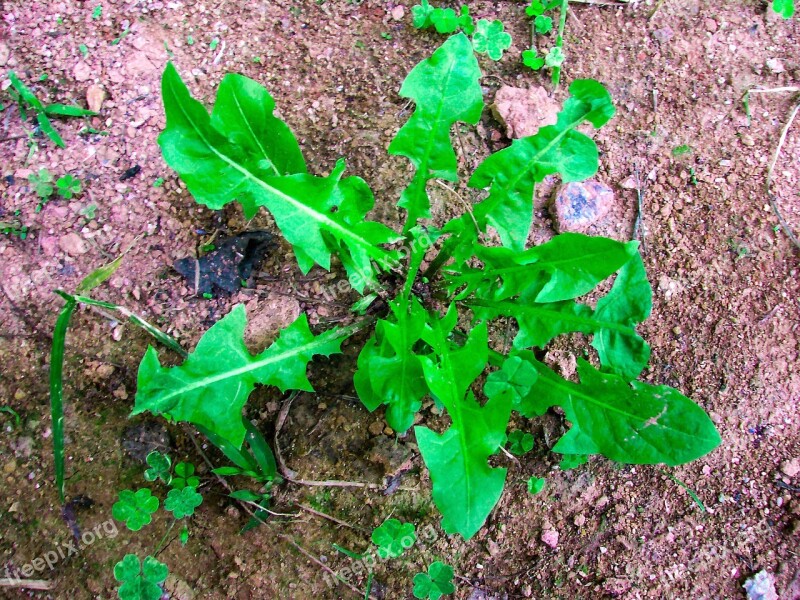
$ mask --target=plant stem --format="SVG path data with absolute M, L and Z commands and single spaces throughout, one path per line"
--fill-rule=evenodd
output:
M 171 532 L 178 520 L 174 518 L 172 522 L 154 551 L 154 556 L 157 556 L 160 552 L 164 543 Z
M 562 0 L 560 10 L 560 18 L 557 38 L 556 43 L 556 47 L 563 50 L 563 36 L 565 28 L 568 8 L 568 0 Z M 558 88 L 560 80 L 561 67 L 553 67 L 552 79 L 555 89 Z

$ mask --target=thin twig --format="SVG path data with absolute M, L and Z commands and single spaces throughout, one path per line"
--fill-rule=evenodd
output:
M 299 478 L 297 472 L 289 468 L 284 461 L 280 448 L 279 439 L 279 435 L 286 420 L 292 403 L 299 393 L 293 391 L 285 401 L 280 411 L 276 422 L 274 439 L 275 453 L 275 458 L 282 476 L 288 481 L 299 485 L 303 485 L 315 487 L 345 487 L 375 489 L 382 489 L 382 485 L 371 483 L 334 480 L 313 481 Z
M 322 562 L 304 548 L 295 542 L 292 538 L 285 534 L 278 534 L 278 537 L 286 541 L 301 553 L 323 570 L 331 575 L 340 583 L 346 586 L 354 592 L 358 594 L 360 598 L 365 598 L 365 592 L 359 589 L 342 578 L 340 577 L 338 573 Z M 374 595 L 366 596 L 371 600 L 378 600 Z
M 768 167 L 766 181 L 766 191 L 771 207 L 784 231 L 796 247 L 800 249 L 800 242 L 784 218 L 778 207 L 774 196 L 771 191 L 771 183 L 772 174 L 778 159 L 789 130 L 800 108 L 800 101 L 798 101 L 793 109 L 789 118 L 781 133 L 776 149 L 775 153 Z
M 645 252 L 645 242 L 646 230 L 643 225 L 643 204 L 647 183 L 642 181 L 638 165 L 634 165 L 634 174 L 637 196 L 637 205 L 636 216 L 632 235 L 632 239 L 641 241 L 641 251 Z
M 362 527 L 355 526 L 351 524 L 332 516 L 302 504 L 297 504 L 298 507 L 303 510 L 312 514 L 357 531 L 370 532 L 370 530 Z

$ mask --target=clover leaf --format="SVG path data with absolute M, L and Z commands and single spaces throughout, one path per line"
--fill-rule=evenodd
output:
M 537 55 L 537 51 L 535 48 L 531 48 L 522 52 L 522 61 L 524 65 L 535 71 L 540 69 L 544 66 L 545 62 L 544 58 Z
M 174 489 L 182 489 L 186 487 L 198 487 L 200 482 L 199 477 L 194 475 L 195 469 L 193 464 L 185 462 L 180 462 L 175 465 L 173 478 L 171 484 Z
M 371 538 L 374 544 L 378 545 L 378 553 L 381 559 L 386 559 L 397 558 L 415 543 L 416 539 L 415 528 L 412 523 L 402 523 L 396 519 L 389 519 L 373 531 Z
M 430 19 L 437 32 L 441 34 L 454 33 L 459 27 L 459 19 L 453 8 L 435 8 L 431 14 Z
M 122 583 L 118 591 L 118 595 L 121 600 L 159 600 L 163 592 L 160 584 L 166 580 L 169 573 L 168 567 L 151 556 L 146 557 L 141 565 L 139 559 L 135 554 L 128 554 L 114 566 L 114 578 Z
M 532 0 L 528 6 L 526 7 L 525 11 L 528 16 L 535 17 L 539 16 L 543 14 L 545 10 L 545 6 L 538 0 Z
M 418 29 L 423 29 L 431 25 L 430 19 L 434 9 L 427 0 L 421 0 L 421 4 L 413 6 L 411 10 L 413 23 L 413 26 Z
M 438 561 L 437 561 L 430 565 L 427 573 L 418 573 L 413 580 L 414 584 L 413 593 L 414 597 L 420 599 L 438 600 L 442 596 L 455 592 L 455 587 L 452 582 L 454 574 L 453 568 Z
M 54 191 L 53 180 L 53 176 L 47 169 L 43 168 L 36 173 L 32 173 L 28 176 L 28 180 L 33 187 L 35 192 L 40 198 L 45 199 L 52 195 Z
M 195 510 L 202 502 L 202 495 L 199 494 L 194 487 L 188 487 L 177 489 L 172 489 L 168 494 L 164 504 L 165 510 L 173 513 L 174 518 L 179 519 L 193 515 Z
M 548 33 L 552 30 L 553 24 L 552 18 L 544 15 L 540 15 L 535 17 L 534 22 L 534 28 L 536 32 L 543 35 Z
M 532 495 L 538 494 L 544 487 L 546 479 L 533 476 L 527 481 L 527 486 L 528 492 Z
M 154 481 L 160 478 L 164 483 L 169 484 L 171 480 L 171 476 L 170 472 L 171 466 L 171 460 L 169 456 L 158 451 L 152 451 L 147 455 L 146 460 L 149 467 L 144 474 L 144 478 L 148 481 Z
M 499 20 L 495 20 L 491 22 L 485 19 L 480 19 L 477 24 L 472 38 L 474 51 L 478 53 L 485 53 L 493 60 L 497 61 L 501 59 L 504 51 L 510 47 L 512 42 L 511 35 L 504 31 L 504 24 Z
M 516 430 L 509 433 L 508 438 L 508 451 L 517 456 L 520 456 L 530 451 L 534 445 L 534 438 L 532 433 Z
M 475 25 L 470 13 L 469 7 L 467 5 L 463 5 L 460 10 L 460 14 L 458 18 L 458 22 L 459 26 L 463 32 L 467 35 L 472 35 L 475 29 Z
M 550 68 L 560 68 L 563 63 L 565 59 L 564 53 L 560 47 L 556 46 L 549 50 L 545 57 L 545 65 Z
M 159 501 L 157 497 L 153 497 L 150 489 L 142 488 L 134 492 L 130 490 L 124 490 L 119 493 L 119 501 L 114 504 L 112 508 L 112 515 L 115 519 L 125 522 L 127 527 L 132 531 L 137 531 L 152 521 L 152 513 L 156 512 L 159 506 Z
M 57 180 L 56 184 L 58 189 L 58 194 L 68 200 L 81 192 L 82 186 L 79 179 L 70 174 L 65 174 Z

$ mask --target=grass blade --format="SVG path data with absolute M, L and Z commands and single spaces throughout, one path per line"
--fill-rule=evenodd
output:
M 65 504 L 64 481 L 64 426 L 63 397 L 63 366 L 66 334 L 71 317 L 77 305 L 75 298 L 62 292 L 60 294 L 66 302 L 57 320 L 53 335 L 50 364 L 50 392 L 55 478 L 61 504 Z
M 75 117 L 94 116 L 98 114 L 96 112 L 84 109 L 78 106 L 53 103 L 54 104 L 49 104 L 44 107 L 44 111 L 49 115 L 55 115 Z

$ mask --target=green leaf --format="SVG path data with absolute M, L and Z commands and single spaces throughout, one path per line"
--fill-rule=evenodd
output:
M 451 269 L 445 272 L 445 285 L 450 293 L 458 292 L 455 299 L 463 299 L 473 295 L 478 298 L 489 300 L 502 300 L 518 296 L 523 296 L 535 302 L 555 302 L 579 297 L 589 292 L 631 260 L 634 256 L 638 257 L 637 242 L 622 243 L 608 238 L 594 237 L 572 233 L 563 233 L 544 244 L 519 252 L 503 247 L 474 246 L 474 254 L 483 264 L 480 268 L 464 265 L 457 269 Z M 645 278 L 644 285 L 649 287 Z
M 543 35 L 548 33 L 552 30 L 553 24 L 552 18 L 543 15 L 535 16 L 534 23 L 534 27 L 536 32 Z
M 543 489 L 545 485 L 546 481 L 544 478 L 534 477 L 530 477 L 527 483 L 527 487 L 529 494 L 534 495 L 540 493 Z
M 246 501 L 256 502 L 261 500 L 261 496 L 250 490 L 238 490 L 229 494 L 230 497 L 237 500 Z
M 171 480 L 171 460 L 169 456 L 158 451 L 154 450 L 147 455 L 146 461 L 149 466 L 144 473 L 144 478 L 151 482 L 160 479 L 166 484 L 170 484 Z
M 308 172 L 297 140 L 287 125 L 273 115 L 275 101 L 265 88 L 255 81 L 241 75 L 229 73 L 225 75 L 219 87 L 211 118 L 211 126 L 233 143 L 245 149 L 248 154 L 248 160 L 255 162 L 259 171 L 265 171 L 272 175 L 289 175 Z
M 53 103 L 44 106 L 45 113 L 49 115 L 56 115 L 74 117 L 94 116 L 98 114 L 96 112 L 84 109 L 78 106 L 72 105 L 66 105 L 57 103 Z
M 114 260 L 94 270 L 81 281 L 76 288 L 76 294 L 86 294 L 100 285 L 110 278 L 114 274 L 121 264 L 124 257 L 124 253 Z
M 530 433 L 516 430 L 509 433 L 508 438 L 508 452 L 517 456 L 521 456 L 533 449 L 534 445 L 534 436 Z
M 247 431 L 242 418 L 242 408 L 256 383 L 276 386 L 283 392 L 289 389 L 313 390 L 306 376 L 306 366 L 314 355 L 328 355 L 340 352 L 340 342 L 359 327 L 335 328 L 316 337 L 310 331 L 306 315 L 302 315 L 280 333 L 279 338 L 265 351 L 255 356 L 251 355 L 244 343 L 246 313 L 243 305 L 237 305 L 231 312 L 208 330 L 183 364 L 176 367 L 161 367 L 156 349 L 149 347 L 139 366 L 138 385 L 133 415 L 148 411 L 179 421 L 184 421 L 200 425 L 240 449 Z
M 254 426 L 249 420 L 244 419 L 243 423 L 247 431 L 246 440 L 259 472 L 259 480 L 264 482 L 273 480 L 277 474 L 277 468 L 273 452 L 267 443 L 261 431 Z
M 772 9 L 781 16 L 785 19 L 789 19 L 794 15 L 795 9 L 795 5 L 794 0 L 773 0 L 772 5 Z
M 531 69 L 535 71 L 540 69 L 544 66 L 545 62 L 544 58 L 538 56 L 536 48 L 531 48 L 522 52 L 522 56 L 523 64 Z
M 413 26 L 418 29 L 422 29 L 432 26 L 431 18 L 434 8 L 429 4 L 428 0 L 421 0 L 421 3 L 412 7 L 411 9 Z
M 488 375 L 484 388 L 484 394 L 490 399 L 503 395 L 508 395 L 511 400 L 513 409 L 520 410 L 521 403 L 528 395 L 538 376 L 536 369 L 526 360 L 517 355 L 510 355 L 504 361 L 500 369 Z
M 371 413 L 383 404 L 387 405 L 386 419 L 390 426 L 399 433 L 403 433 L 413 424 L 415 415 L 421 406 L 422 399 L 428 392 L 420 360 L 420 355 L 415 349 L 422 336 L 427 320 L 427 313 L 418 300 L 413 296 L 407 304 L 401 299 L 389 303 L 391 313 L 388 319 L 382 319 L 377 322 L 374 333 L 360 353 L 357 364 L 358 368 L 354 376 L 354 384 L 359 397 Z
M 352 285 L 360 292 L 377 277 L 375 263 L 382 264 L 396 255 L 378 246 L 396 241 L 399 237 L 383 224 L 364 220 L 374 203 L 372 192 L 362 179 L 355 177 L 341 178 L 346 167 L 341 160 L 328 177 L 317 177 L 306 174 L 295 140 L 287 128 L 270 115 L 274 104 L 265 90 L 252 81 L 238 75 L 227 75 L 220 87 L 219 107 L 209 116 L 202 104 L 192 98 L 170 62 L 163 73 L 162 91 L 168 126 L 158 138 L 165 160 L 177 172 L 197 201 L 218 210 L 236 198 L 240 202 L 247 218 L 252 218 L 260 205 L 268 209 L 286 239 L 293 247 L 301 270 L 306 274 L 315 263 L 330 270 L 331 253 L 338 252 L 346 264 Z M 301 170 L 294 174 L 282 174 L 282 170 Z M 269 135 L 269 141 L 263 140 L 262 135 Z
M 413 580 L 414 585 L 413 594 L 415 598 L 422 599 L 437 600 L 443 596 L 454 593 L 456 588 L 452 582 L 454 575 L 452 567 L 437 561 L 429 566 L 428 573 L 420 573 L 416 574 Z
M 649 346 L 640 338 L 633 324 L 620 323 L 604 314 L 599 315 L 589 307 L 571 300 L 561 302 L 543 303 L 533 303 L 524 298 L 498 301 L 484 300 L 470 300 L 466 304 L 471 307 L 478 319 L 491 319 L 500 316 L 513 317 L 517 322 L 519 330 L 514 340 L 514 347 L 519 349 L 533 347 L 542 348 L 558 335 L 575 332 L 600 334 L 620 341 L 616 344 L 615 349 L 629 348 L 635 353 L 631 355 L 621 352 L 607 353 L 604 359 L 618 362 L 606 362 L 603 366 L 609 370 L 639 373 L 649 358 Z
M 122 584 L 118 590 L 118 595 L 121 600 L 159 600 L 163 592 L 161 585 L 167 578 L 169 573 L 168 567 L 151 556 L 147 556 L 141 565 L 138 557 L 133 554 L 128 554 L 114 566 L 114 578 Z
M 402 523 L 398 520 L 393 518 L 387 520 L 373 531 L 371 538 L 372 542 L 378 547 L 378 555 L 383 560 L 396 558 L 400 556 L 416 542 L 415 526 L 411 523 Z
M 558 46 L 554 46 L 549 50 L 545 56 L 545 66 L 552 69 L 559 69 L 563 63 L 565 59 L 562 48 Z
M 588 455 L 582 454 L 573 455 L 569 454 L 565 454 L 559 464 L 559 470 L 566 471 L 574 469 L 588 462 Z
M 530 393 L 540 404 L 561 407 L 572 427 L 558 442 L 552 450 L 569 455 L 601 454 L 617 462 L 629 464 L 665 464 L 673 466 L 689 462 L 706 454 L 718 446 L 721 440 L 715 426 L 703 409 L 674 389 L 666 386 L 654 386 L 640 382 L 629 383 L 619 376 L 600 372 L 583 359 L 578 359 L 579 385 L 562 378 L 533 358 L 530 363 L 537 369 L 539 376 Z
M 189 537 L 189 533 L 188 526 L 184 525 L 181 530 L 179 538 L 182 546 L 185 546 L 188 541 Z
M 36 173 L 32 173 L 28 176 L 28 180 L 33 187 L 37 195 L 43 200 L 47 199 L 54 193 L 55 189 L 53 185 L 53 176 L 47 169 L 43 168 Z
M 528 6 L 526 7 L 525 11 L 528 16 L 535 17 L 543 14 L 545 10 L 544 5 L 538 0 L 532 0 Z
M 70 174 L 66 174 L 59 178 L 56 183 L 59 195 L 68 200 L 73 198 L 73 196 L 79 194 L 82 189 L 81 181 Z
M 435 8 L 431 14 L 430 17 L 431 22 L 438 33 L 443 34 L 447 34 L 455 32 L 459 27 L 459 19 L 453 8 Z
M 21 99 L 23 101 L 31 108 L 38 112 L 44 112 L 45 108 L 41 102 L 36 96 L 16 75 L 13 71 L 9 71 L 7 75 L 12 86 L 16 91 Z
M 428 180 L 435 178 L 457 182 L 457 159 L 450 140 L 451 126 L 457 122 L 478 123 L 483 109 L 482 91 L 479 82 L 481 74 L 468 39 L 463 33 L 451 37 L 429 58 L 418 64 L 405 79 L 400 91 L 402 97 L 413 99 L 416 103 L 416 110 L 389 145 L 388 152 L 393 155 L 406 156 L 417 169 L 413 180 L 401 195 L 399 205 L 408 211 L 404 232 L 408 231 L 417 224 L 417 220 L 430 217 L 430 203 L 426 189 Z
M 648 318 L 652 308 L 652 292 L 641 256 L 638 251 L 623 267 L 617 276 L 610 292 L 598 300 L 594 314 L 595 318 L 600 321 L 612 321 L 624 326 L 632 327 Z M 629 380 L 637 378 L 649 361 L 650 347 L 641 337 L 610 328 L 602 328 L 593 336 L 592 345 L 597 351 L 604 370 L 617 374 Z
M 596 174 L 598 164 L 598 150 L 593 140 L 574 129 L 586 120 L 598 128 L 613 116 L 614 108 L 608 93 L 601 84 L 593 80 L 575 80 L 570 87 L 571 96 L 566 100 L 555 125 L 542 127 L 535 135 L 513 141 L 511 146 L 489 156 L 474 172 L 468 186 L 475 188 L 490 188 L 488 198 L 474 207 L 474 216 L 483 231 L 487 223 L 497 230 L 504 245 L 518 251 L 524 249 L 532 219 L 534 186 L 548 174 L 559 173 L 563 182 L 581 181 Z
M 462 5 L 460 9 L 460 13 L 458 19 L 458 24 L 460 28 L 466 35 L 470 36 L 474 33 L 475 29 L 475 25 L 473 20 L 470 14 L 470 8 L 466 5 Z
M 197 492 L 195 487 L 191 486 L 187 486 L 180 489 L 174 489 L 170 490 L 164 503 L 164 510 L 172 512 L 175 519 L 180 519 L 194 515 L 195 510 L 203 501 L 202 495 Z
M 40 128 L 45 135 L 59 147 L 64 148 L 65 144 L 62 138 L 54 128 L 44 112 L 38 112 L 36 118 Z
M 489 58 L 495 61 L 499 61 L 502 57 L 504 51 L 511 47 L 512 41 L 511 35 L 504 31 L 504 24 L 499 20 L 495 20 L 491 22 L 485 19 L 480 19 L 477 23 L 472 39 L 474 51 L 481 54 L 488 54 Z
M 224 467 L 219 467 L 212 470 L 214 474 L 222 476 L 233 476 L 243 474 L 248 472 L 237 467 L 226 466 L 222 466 Z
M 191 487 L 198 488 L 200 481 L 199 477 L 195 476 L 195 468 L 193 464 L 185 462 L 180 462 L 175 465 L 174 472 L 174 476 L 170 484 L 175 489 L 182 489 L 186 487 Z
M 455 325 L 455 311 L 451 308 L 444 322 L 433 320 L 428 338 L 437 358 L 425 357 L 421 359 L 426 380 L 433 395 L 443 404 L 451 418 L 452 424 L 443 434 L 436 433 L 425 427 L 416 427 L 415 432 L 420 451 L 430 472 L 433 485 L 433 499 L 443 516 L 442 527 L 448 533 L 459 533 L 466 539 L 471 538 L 483 524 L 502 494 L 507 469 L 490 467 L 487 460 L 505 441 L 505 433 L 511 410 L 511 397 L 504 394 L 491 399 L 482 408 L 468 388 L 484 369 L 488 353 L 486 324 L 481 324 L 470 332 L 463 347 L 453 349 L 446 337 Z
M 112 515 L 115 519 L 125 522 L 127 527 L 132 531 L 137 531 L 152 521 L 152 513 L 157 511 L 159 504 L 158 498 L 152 496 L 151 489 L 143 488 L 134 492 L 130 490 L 124 490 L 119 492 L 119 499 L 112 507 Z

